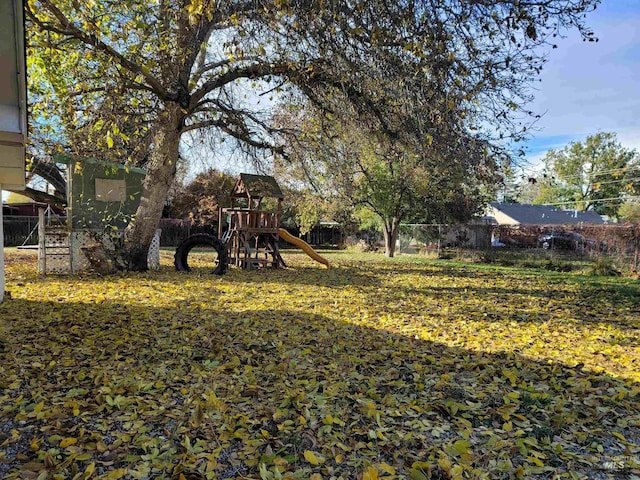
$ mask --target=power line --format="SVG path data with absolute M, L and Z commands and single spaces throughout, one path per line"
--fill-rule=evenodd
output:
M 607 181 L 594 181 L 591 183 L 595 186 L 596 185 L 603 185 L 619 183 L 629 183 L 640 182 L 640 177 L 634 177 L 630 178 L 626 178 Z M 514 187 L 514 189 L 516 188 L 518 187 Z
M 585 172 L 581 174 L 562 176 L 555 176 L 551 175 L 551 178 L 562 180 L 575 179 L 579 179 L 587 177 L 596 177 L 601 175 L 605 175 L 614 174 L 620 172 L 624 174 L 628 172 L 640 170 L 640 166 L 636 167 L 630 167 L 620 168 L 608 170 L 603 170 L 589 173 Z
M 639 167 L 635 167 L 598 171 L 589 173 L 585 172 L 581 174 L 562 176 L 559 175 L 557 176 L 550 175 L 552 179 L 563 181 L 574 179 L 580 179 L 589 180 L 594 182 L 598 176 L 607 175 L 614 175 L 619 172 L 623 174 L 630 172 L 640 171 L 640 165 Z
M 545 203 L 542 205 L 551 206 L 557 206 L 574 204 L 579 203 L 607 203 L 622 200 L 627 201 L 640 200 L 640 196 L 630 196 L 626 197 L 615 197 L 600 199 L 571 200 L 571 201 L 560 202 L 552 203 Z
M 619 183 L 625 182 L 632 183 L 638 181 L 640 181 L 640 177 L 632 177 L 634 178 L 612 180 L 602 182 L 596 181 L 595 180 L 594 185 L 601 185 Z
M 629 167 L 622 167 L 613 169 L 596 171 L 590 174 L 584 173 L 574 175 L 560 176 L 548 175 L 538 171 L 538 175 L 542 175 L 545 177 L 550 177 L 554 179 L 564 180 L 576 178 L 583 178 L 587 175 L 597 176 L 602 175 L 609 174 L 613 174 L 619 172 L 626 173 L 632 171 L 640 171 L 640 166 L 633 166 Z

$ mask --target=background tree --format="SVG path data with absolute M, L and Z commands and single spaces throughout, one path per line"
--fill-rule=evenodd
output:
M 188 218 L 198 225 L 212 225 L 218 223 L 218 214 L 219 208 L 230 207 L 230 196 L 236 181 L 235 177 L 212 168 L 196 175 L 194 179 L 184 185 L 177 187 L 173 193 L 170 208 L 171 216 L 175 218 Z
M 528 86 L 543 65 L 544 53 L 539 47 L 550 44 L 565 28 L 577 27 L 587 40 L 594 39 L 584 25 L 584 13 L 594 8 L 598 0 L 488 1 L 445 0 L 301 2 L 296 0 L 211 2 L 207 0 L 153 1 L 146 0 L 78 2 L 74 0 L 28 0 L 26 9 L 29 26 L 30 55 L 52 72 L 48 81 L 56 83 L 53 89 L 42 88 L 41 106 L 67 119 L 67 139 L 79 153 L 93 150 L 147 168 L 142 197 L 134 222 L 125 231 L 123 253 L 127 268 L 146 269 L 146 254 L 176 173 L 181 137 L 187 133 L 208 128 L 209 136 L 236 139 L 241 147 L 255 153 L 262 149 L 282 151 L 272 140 L 276 132 L 265 112 L 256 108 L 257 102 L 278 89 L 298 92 L 330 111 L 333 99 L 350 102 L 360 117 L 365 117 L 392 136 L 403 130 L 426 136 L 464 113 L 466 128 L 495 132 L 497 136 L 522 133 L 514 121 L 530 96 Z M 399 123 L 387 116 L 387 107 L 406 95 L 429 109 L 428 117 L 405 116 L 413 122 Z
M 549 151 L 544 159 L 545 169 L 539 181 L 540 191 L 534 203 L 547 203 L 582 211 L 593 210 L 600 214 L 616 218 L 620 207 L 629 195 L 637 195 L 640 191 L 640 159 L 636 150 L 623 148 L 618 141 L 615 133 L 599 133 L 587 137 L 584 142 L 573 142 L 562 149 Z
M 285 199 L 283 203 L 283 214 L 280 221 L 287 227 L 296 230 L 301 234 L 309 233 L 314 227 L 325 221 L 334 221 L 339 223 L 343 232 L 353 230 L 356 225 L 353 216 L 353 208 L 349 205 L 342 202 L 340 197 L 325 195 L 307 185 L 303 187 L 297 180 L 297 188 L 287 187 L 283 188 Z M 278 182 L 282 183 L 280 173 L 284 170 L 278 169 Z
M 630 201 L 625 202 L 620 208 L 618 212 L 618 217 L 622 220 L 633 223 L 640 223 L 640 201 L 636 200 Z
M 505 203 L 512 203 L 531 204 L 539 194 L 540 190 L 540 186 L 537 178 L 523 173 L 519 173 L 515 165 L 510 160 L 500 165 L 501 179 L 499 189 L 501 201 Z
M 524 204 L 534 204 L 537 197 L 539 197 L 541 189 L 541 185 L 536 177 L 527 175 L 520 178 L 516 192 L 515 201 Z
M 480 210 L 493 192 L 492 187 L 496 182 L 496 162 L 487 145 L 473 137 L 459 137 L 454 144 L 448 136 L 443 139 L 431 136 L 419 143 L 414 135 L 392 136 L 383 131 L 377 131 L 348 121 L 348 116 L 324 116 L 320 112 L 309 106 L 290 115 L 289 122 L 298 121 L 304 141 L 290 150 L 289 157 L 296 160 L 294 164 L 300 180 L 305 181 L 326 199 L 330 199 L 353 212 L 364 208 L 378 216 L 385 241 L 385 254 L 390 257 L 394 256 L 400 222 L 404 220 L 421 223 L 465 221 Z M 315 205 L 326 205 L 326 200 Z

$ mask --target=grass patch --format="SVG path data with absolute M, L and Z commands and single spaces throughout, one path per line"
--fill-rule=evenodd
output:
M 630 280 L 408 257 L 387 259 L 380 255 L 322 251 L 334 267 L 328 270 L 292 250 L 283 252 L 288 269 L 248 272 L 236 269 L 221 277 L 211 275 L 210 257 L 204 253 L 189 260 L 194 272 L 180 273 L 172 269 L 172 252 L 163 252 L 161 271 L 109 276 L 37 276 L 35 256 L 7 249 L 7 285 L 13 297 L 0 306 L 5 337 L 0 360 L 0 478 L 179 478 L 475 478 L 587 478 L 594 473 L 629 476 L 638 468 L 640 433 L 640 287 Z M 602 471 L 602 462 L 614 458 L 617 472 Z
M 484 260 L 488 263 L 493 263 L 501 265 L 521 268 L 545 270 L 545 271 L 586 273 L 594 262 L 573 252 L 561 251 L 550 251 L 539 249 L 528 249 L 519 251 L 511 249 L 507 250 L 498 250 L 494 249 L 487 253 Z

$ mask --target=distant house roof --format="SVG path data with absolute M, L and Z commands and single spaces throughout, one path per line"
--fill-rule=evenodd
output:
M 11 192 L 4 203 L 9 204 L 23 204 L 38 203 L 25 195 L 14 192 Z
M 25 202 L 23 203 L 3 203 L 2 206 L 3 215 L 8 216 L 38 216 L 38 212 L 39 208 L 46 209 L 48 205 L 44 203 L 31 202 L 29 203 Z M 53 213 L 57 214 L 60 212 L 55 212 Z
M 544 205 L 535 205 L 512 203 L 507 203 L 491 202 L 487 211 L 487 215 L 493 217 L 499 225 L 545 225 L 554 224 L 558 225 L 567 224 L 579 224 L 583 223 L 596 224 L 601 224 L 605 223 L 602 217 L 595 212 L 591 211 L 581 212 L 573 210 L 563 210 Z
M 47 209 L 49 208 L 54 215 L 65 215 L 65 210 L 62 208 L 42 202 L 38 202 L 24 195 L 12 192 L 2 204 L 2 210 L 4 215 L 11 216 L 38 216 L 38 210 L 41 208 Z
M 276 181 L 272 176 L 249 174 L 245 173 L 241 173 L 236 183 L 233 193 L 233 197 L 239 197 L 262 198 L 266 197 L 273 198 L 283 199 L 284 195 Z

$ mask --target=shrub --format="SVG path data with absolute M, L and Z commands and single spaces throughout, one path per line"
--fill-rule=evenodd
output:
M 621 272 L 615 268 L 615 267 L 609 259 L 603 257 L 599 257 L 590 268 L 589 273 L 590 275 L 599 276 L 621 276 Z

